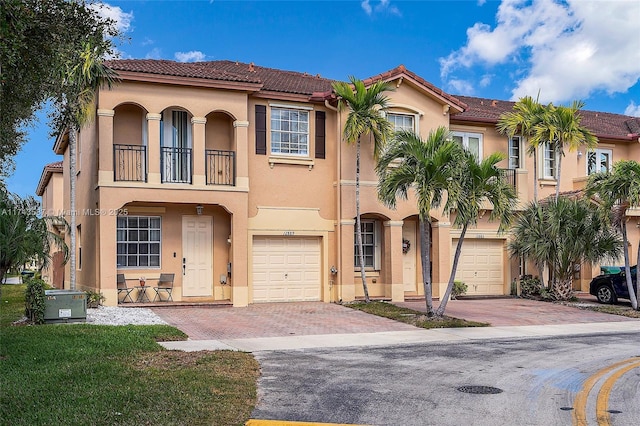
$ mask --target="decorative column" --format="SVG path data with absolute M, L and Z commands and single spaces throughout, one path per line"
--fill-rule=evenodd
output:
M 205 125 L 208 120 L 204 117 L 194 117 L 190 120 L 193 126 L 193 144 L 192 151 L 193 173 L 192 184 L 203 186 L 206 184 L 205 169 Z
M 104 295 L 106 299 L 104 303 L 107 306 L 117 306 L 118 302 L 117 283 L 116 284 L 117 262 L 116 255 L 117 251 L 116 242 L 116 234 L 117 216 L 105 214 L 98 216 L 98 248 L 97 253 L 99 269 L 97 275 L 100 291 Z M 106 200 L 100 205 L 111 206 Z
M 149 113 L 146 115 L 148 128 L 147 133 L 148 136 L 147 145 L 148 182 L 157 184 L 161 183 L 160 160 L 160 148 L 161 144 L 160 137 L 160 127 L 162 115 L 158 113 Z
M 452 261 L 452 246 L 453 242 L 451 238 L 451 222 L 436 222 L 432 224 L 432 263 L 433 265 L 432 276 L 433 298 L 440 298 L 444 293 L 446 289 L 451 271 Z
M 403 221 L 385 221 L 384 226 L 385 256 L 386 277 L 385 275 L 385 297 L 390 297 L 393 302 L 399 302 L 404 301 L 403 266 L 402 239 L 402 231 Z
M 98 123 L 98 180 L 99 184 L 108 183 L 113 182 L 114 176 L 114 160 L 113 147 L 114 143 L 113 136 L 113 126 L 115 111 L 111 109 L 97 109 Z
M 342 269 L 337 272 L 340 276 L 339 280 L 341 284 L 338 290 L 338 299 L 342 301 L 354 301 L 356 296 L 355 281 L 354 254 L 354 234 L 355 220 L 346 219 L 340 221 L 341 231 L 341 239 L 343 240 L 338 243 L 341 244 Z
M 236 164 L 236 187 L 249 188 L 249 178 L 248 163 L 249 147 L 248 132 L 249 122 L 246 121 L 237 120 L 233 122 L 234 129 Z

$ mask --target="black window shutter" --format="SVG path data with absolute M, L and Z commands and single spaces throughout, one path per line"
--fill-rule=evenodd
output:
M 256 154 L 262 155 L 266 155 L 266 106 L 262 105 L 255 105 L 255 120 Z
M 325 124 L 326 114 L 324 111 L 316 111 L 315 134 L 315 158 L 324 159 L 326 150 L 325 128 Z

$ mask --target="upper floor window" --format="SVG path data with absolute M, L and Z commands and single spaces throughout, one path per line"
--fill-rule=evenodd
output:
M 392 124 L 394 131 L 415 131 L 414 120 L 414 115 L 407 114 L 393 113 L 387 113 L 386 116 L 387 120 Z
M 599 172 L 606 172 L 611 170 L 612 164 L 612 150 L 606 149 L 595 149 L 587 152 L 587 175 Z
M 309 156 L 309 112 L 305 110 L 271 107 L 271 154 L 277 154 L 303 156 Z
M 459 143 L 462 147 L 470 152 L 475 155 L 477 159 L 482 159 L 482 147 L 483 135 L 479 133 L 453 132 L 453 140 Z
M 522 167 L 521 159 L 521 146 L 522 138 L 519 136 L 513 136 L 508 139 L 508 169 L 518 169 Z
M 365 268 L 371 270 L 380 270 L 380 241 L 381 237 L 380 222 L 375 220 L 361 220 L 362 239 L 363 243 L 364 263 Z M 357 237 L 354 226 L 354 268 L 360 268 L 360 259 L 357 241 Z
M 187 112 L 182 110 L 165 110 L 162 115 L 160 130 L 161 144 L 163 147 L 182 148 L 191 148 L 191 127 L 189 121 L 189 116 Z
M 117 218 L 117 268 L 127 267 L 152 268 L 160 266 L 161 229 L 161 218 L 158 216 L 123 216 Z
M 557 154 L 553 146 L 550 142 L 545 142 L 542 146 L 542 177 L 548 179 L 556 179 L 556 174 Z

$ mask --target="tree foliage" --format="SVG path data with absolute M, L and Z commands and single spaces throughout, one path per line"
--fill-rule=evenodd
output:
M 512 238 L 509 244 L 509 249 L 512 256 L 522 256 L 538 265 L 548 265 L 550 272 L 551 280 L 550 284 L 555 298 L 565 300 L 572 296 L 572 282 L 575 266 L 584 263 L 597 263 L 604 260 L 616 258 L 622 252 L 622 245 L 619 236 L 603 219 L 596 206 L 586 199 L 572 199 L 563 196 L 557 199 L 549 199 L 541 203 L 534 202 L 529 204 L 519 216 L 511 232 Z
M 460 145 L 452 141 L 448 130 L 444 126 L 430 132 L 427 139 L 423 140 L 413 132 L 407 131 L 397 132 L 390 145 L 381 157 L 376 169 L 379 178 L 378 189 L 378 198 L 391 209 L 396 207 L 398 198 L 406 200 L 412 188 L 415 192 L 420 222 L 421 260 L 427 315 L 433 316 L 431 268 L 430 238 L 431 232 L 431 220 L 430 211 L 435 208 L 439 208 L 444 200 L 451 200 L 453 197 L 446 197 L 447 193 L 456 194 L 459 190 L 459 181 L 455 177 L 463 163 L 463 150 Z M 445 202 L 445 211 L 449 211 L 449 204 Z
M 629 292 L 632 305 L 634 309 L 639 309 L 640 287 L 635 294 L 632 285 L 630 270 L 631 263 L 628 250 L 627 219 L 627 210 L 632 207 L 640 207 L 640 163 L 632 160 L 615 162 L 612 172 L 600 172 L 591 175 L 587 184 L 586 193 L 590 196 L 595 196 L 601 207 L 605 218 L 610 219 L 615 228 L 619 230 L 622 236 L 625 262 L 626 282 Z M 640 263 L 640 242 L 639 242 L 636 263 Z M 635 284 L 640 284 L 640 277 Z
M 64 240 L 50 230 L 49 226 L 54 224 L 65 226 L 66 222 L 60 217 L 47 217 L 43 218 L 39 216 L 40 204 L 32 197 L 23 198 L 2 190 L 0 194 L 0 282 L 2 282 L 7 271 L 21 266 L 28 262 L 36 261 L 41 267 L 46 267 L 51 259 L 51 247 L 56 246 L 65 253 L 65 260 L 68 256 L 68 250 Z
M 87 43 L 107 55 L 114 53 L 111 38 L 118 34 L 113 21 L 102 17 L 83 0 L 2 0 L 0 8 L 0 100 L 0 162 L 4 170 L 25 141 L 26 127 L 33 122 L 35 113 L 47 100 L 62 100 L 69 91 L 66 77 L 70 68 L 82 62 L 82 53 Z M 58 131 L 58 125 L 64 121 L 64 109 L 54 113 L 52 120 L 54 132 Z
M 361 276 L 365 299 L 366 303 L 370 301 L 367 287 L 364 260 L 360 208 L 360 184 L 361 140 L 363 135 L 371 135 L 374 145 L 374 159 L 378 158 L 383 148 L 392 134 L 392 125 L 385 117 L 384 113 L 390 101 L 384 93 L 394 89 L 391 85 L 385 82 L 379 81 L 372 84 L 367 88 L 364 82 L 352 76 L 350 78 L 351 84 L 337 82 L 333 84 L 333 88 L 338 98 L 338 107 L 340 111 L 349 110 L 345 124 L 343 135 L 346 142 L 350 144 L 356 143 L 355 197 L 356 201 L 356 239 Z

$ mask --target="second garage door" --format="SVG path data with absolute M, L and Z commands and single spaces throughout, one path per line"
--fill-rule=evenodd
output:
M 466 295 L 504 295 L 504 278 L 503 274 L 504 264 L 503 254 L 504 250 L 504 240 L 465 239 L 462 246 L 462 253 L 460 257 L 456 274 L 456 280 L 464 281 L 468 287 Z M 453 240 L 452 253 L 452 262 L 458 240 Z
M 254 237 L 253 244 L 253 302 L 319 301 L 321 297 L 321 281 L 320 266 L 321 262 L 320 247 L 320 238 L 314 237 Z

